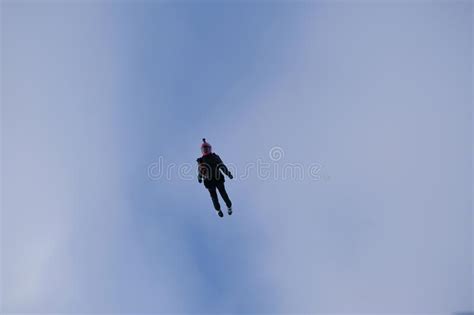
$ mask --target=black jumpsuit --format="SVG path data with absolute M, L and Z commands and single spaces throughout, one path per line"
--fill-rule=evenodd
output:
M 221 171 L 228 176 L 232 176 L 229 170 L 224 164 L 218 155 L 214 153 L 210 153 L 201 157 L 197 159 L 198 165 L 198 180 L 204 179 L 204 185 L 209 191 L 214 207 L 218 211 L 220 211 L 220 206 L 216 190 L 218 190 L 225 203 L 228 208 L 231 208 L 232 203 L 229 197 L 226 192 L 224 183 L 225 181 L 224 176 Z

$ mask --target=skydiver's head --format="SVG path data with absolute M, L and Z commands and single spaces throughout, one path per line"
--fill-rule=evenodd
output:
M 210 144 L 206 142 L 206 140 L 204 137 L 202 140 L 203 142 L 201 146 L 201 152 L 203 156 L 207 155 L 211 153 L 212 153 L 212 148 Z

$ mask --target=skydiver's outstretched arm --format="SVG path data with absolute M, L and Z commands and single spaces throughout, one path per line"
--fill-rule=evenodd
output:
M 198 182 L 201 183 L 203 178 L 203 176 L 201 172 L 201 162 L 199 158 L 197 159 L 198 167 Z
M 232 180 L 233 176 L 221 159 L 217 154 L 216 156 L 218 161 L 219 169 Z

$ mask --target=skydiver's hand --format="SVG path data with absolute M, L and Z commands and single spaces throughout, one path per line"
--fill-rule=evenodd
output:
M 233 175 L 230 173 L 229 172 L 228 177 L 231 179 L 233 179 Z
M 201 183 L 202 183 L 202 179 L 200 178 L 198 178 L 198 182 Z

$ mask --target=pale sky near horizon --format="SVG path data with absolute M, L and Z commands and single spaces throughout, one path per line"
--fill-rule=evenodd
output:
M 313 1 L 289 2 L 243 1 L 222 2 L 210 1 L 84 1 L 1 1 L 1 94 L 2 174 L 0 311 L 4 313 L 427 313 L 445 314 L 474 311 L 472 180 L 472 85 L 473 3 L 469 1 Z M 173 171 L 169 178 L 149 178 L 150 165 L 162 158 L 165 165 L 194 165 L 203 136 L 213 145 L 215 151 L 241 175 L 248 166 L 261 162 L 271 164 L 271 172 L 286 165 L 321 166 L 317 178 L 262 178 L 253 170 L 248 177 L 225 181 L 234 205 L 234 216 L 221 219 L 216 215 L 207 192 L 193 176 L 189 181 Z M 269 155 L 276 147 L 284 153 L 276 162 Z

